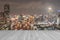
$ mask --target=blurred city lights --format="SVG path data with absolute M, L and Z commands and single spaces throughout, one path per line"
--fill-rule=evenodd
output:
M 49 13 L 53 12 L 53 11 L 52 7 L 48 7 L 48 11 Z
M 47 9 L 52 10 L 52 8 L 50 7 Z

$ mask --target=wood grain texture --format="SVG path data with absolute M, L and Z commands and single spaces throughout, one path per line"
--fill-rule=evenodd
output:
M 56 31 L 46 31 L 48 30 L 44 31 L 40 31 L 34 30 L 36 31 L 33 30 L 29 31 L 31 30 L 26 31 L 28 30 L 22 31 L 23 30 L 20 30 L 16 31 L 0 31 L 0 40 L 60 40 L 60 31 L 56 30 L 58 31 L 54 30 Z

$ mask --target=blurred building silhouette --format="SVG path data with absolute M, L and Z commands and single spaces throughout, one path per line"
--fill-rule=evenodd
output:
M 2 12 L 0 12 L 0 28 L 4 27 L 2 26 L 9 23 L 7 21 L 9 20 L 7 20 L 9 17 L 10 8 L 9 4 L 5 4 L 4 7 L 4 11 Z

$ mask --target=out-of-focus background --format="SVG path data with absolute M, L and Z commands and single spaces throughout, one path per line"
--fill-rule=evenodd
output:
M 0 30 L 60 30 L 60 6 L 59 3 L 60 5 L 60 0 L 0 0 Z

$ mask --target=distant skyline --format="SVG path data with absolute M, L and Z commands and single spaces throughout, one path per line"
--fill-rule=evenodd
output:
M 10 4 L 10 10 L 11 12 L 10 13 L 23 14 L 21 13 L 28 14 L 35 14 L 33 13 L 37 14 L 36 13 L 38 14 L 42 12 L 42 10 L 45 11 L 47 11 L 47 8 L 50 6 L 52 6 L 53 10 L 59 10 L 60 8 L 60 0 L 0 0 L 0 11 L 3 11 L 4 4 L 7 4 L 5 3 Z

